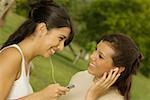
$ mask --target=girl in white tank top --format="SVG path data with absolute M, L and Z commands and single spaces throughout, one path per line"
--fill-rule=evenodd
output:
M 31 62 L 35 57 L 40 56 L 47 58 L 51 57 L 55 52 L 63 50 L 65 45 L 66 46 L 72 41 L 74 34 L 71 23 L 70 18 L 64 8 L 58 5 L 52 0 L 37 0 L 32 6 L 31 4 L 31 9 L 28 15 L 28 17 L 23 23 L 14 33 L 10 35 L 8 39 L 3 45 L 0 49 L 4 51 L 0 54 L 0 98 L 1 100 L 12 99 L 24 99 L 29 100 L 27 99 L 34 100 L 55 100 L 69 90 L 68 89 L 67 87 L 61 86 L 58 84 L 53 84 L 48 86 L 44 89 L 38 92 L 32 93 L 33 92 L 31 86 L 29 82 L 29 70 L 30 68 L 28 66 L 28 71 L 26 74 L 25 66 Z M 16 76 L 20 70 L 21 74 L 19 79 L 15 81 Z M 13 49 L 15 48 L 20 52 L 21 56 L 15 54 L 19 54 Z M 6 51 L 3 49 L 7 49 Z M 21 62 L 21 66 L 19 65 Z
M 33 93 L 32 87 L 31 86 L 29 82 L 29 78 L 30 68 L 30 64 L 28 67 L 28 71 L 26 75 L 25 66 L 25 61 L 24 56 L 21 49 L 18 45 L 14 44 L 13 45 L 9 45 L 11 46 L 6 47 L 0 51 L 1 52 L 5 49 L 12 48 L 13 47 L 17 49 L 20 53 L 22 58 L 21 67 L 21 72 L 20 70 L 21 74 L 20 77 L 18 78 L 20 79 L 18 79 L 14 82 L 8 98 L 8 100 L 12 100 L 25 96 L 30 94 Z

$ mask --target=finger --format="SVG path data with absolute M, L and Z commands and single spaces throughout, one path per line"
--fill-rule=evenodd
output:
M 109 80 L 106 84 L 107 85 L 108 85 L 113 81 L 119 70 L 120 69 L 116 68 L 111 71 L 113 71 L 111 76 Z
M 70 89 L 66 87 L 61 86 L 57 89 L 59 89 L 59 91 L 69 92 L 70 90 Z
M 65 87 L 61 87 L 60 89 L 59 87 L 59 92 L 58 92 L 60 96 L 63 95 L 67 95 L 65 94 L 71 90 Z
M 107 78 L 106 79 L 102 84 L 103 85 L 109 84 L 108 83 L 110 80 L 112 76 L 113 70 L 110 70 L 110 71 Z
M 65 95 L 67 93 L 64 91 L 60 91 L 59 93 L 60 97 L 61 95 Z
M 106 84 L 105 82 L 105 86 L 107 86 L 112 83 L 112 82 L 117 74 L 119 70 L 118 67 L 114 69 L 113 68 L 112 73 L 109 74 L 113 74 L 111 76 L 107 82 Z
M 112 78 L 112 81 L 114 79 L 117 74 L 119 70 L 120 69 L 116 68 L 113 70 L 114 72 L 111 78 Z
M 118 73 L 114 79 L 107 87 L 108 88 L 114 84 L 119 77 L 120 75 L 120 73 Z
M 66 94 L 66 92 L 64 91 L 57 90 L 55 97 L 59 97 Z
M 120 69 L 117 68 L 113 69 L 112 75 L 110 79 L 106 84 L 106 86 L 107 86 L 112 83 L 112 82 L 116 76 L 119 70 Z
M 55 97 L 57 97 L 57 98 L 61 96 L 61 94 L 57 93 L 56 92 Z
M 106 79 L 107 76 L 107 72 L 105 72 L 102 77 L 95 82 L 98 86 L 100 84 Z

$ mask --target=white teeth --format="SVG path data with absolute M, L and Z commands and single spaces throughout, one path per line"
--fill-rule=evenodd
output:
M 53 55 L 55 52 L 52 48 L 51 51 Z

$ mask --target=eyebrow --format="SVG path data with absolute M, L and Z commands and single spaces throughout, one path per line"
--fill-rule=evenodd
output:
M 100 55 L 101 54 L 104 58 L 106 56 L 100 51 L 98 51 Z
M 96 48 L 97 50 L 99 54 L 100 54 L 105 57 L 105 56 L 102 52 L 97 49 L 97 46 Z

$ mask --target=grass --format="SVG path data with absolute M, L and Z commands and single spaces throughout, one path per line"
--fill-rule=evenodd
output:
M 64 51 L 60 52 L 52 57 L 51 57 L 53 62 L 55 71 L 55 75 L 56 81 L 60 83 L 62 85 L 66 86 L 68 83 L 73 74 L 74 74 L 79 71 L 84 70 L 86 69 L 87 63 L 86 61 L 80 60 L 76 65 L 72 64 L 74 57 L 69 48 L 67 46 Z M 33 87 L 34 91 L 38 91 L 50 84 L 53 83 L 51 73 L 51 67 L 49 59 L 47 59 L 40 57 L 38 57 L 33 60 L 34 67 L 31 74 L 30 80 Z M 134 76 L 133 81 L 131 100 L 150 100 L 150 79 L 144 77 L 143 75 L 139 74 L 136 76 Z M 9 14 L 6 20 L 8 20 L 7 21 L 6 25 L 2 28 L 0 28 L 0 44 L 2 44 L 8 37 L 10 33 L 14 32 L 21 23 L 25 20 L 24 18 L 12 13 L 10 14 Z M 80 48 L 77 44 L 73 43 L 72 45 L 76 52 L 79 52 Z
M 9 34 L 10 34 L 15 31 L 18 27 L 25 19 L 23 17 L 16 15 L 12 13 L 11 14 L 10 13 L 6 19 L 8 21 L 6 22 L 4 27 L 0 28 L 0 44 L 1 44 L 8 38 Z
M 132 90 L 132 95 L 131 95 L 133 99 L 131 100 L 150 100 L 150 79 L 149 79 L 145 77 L 139 73 L 138 74 L 138 75 L 133 77 L 134 81 L 133 79 Z

